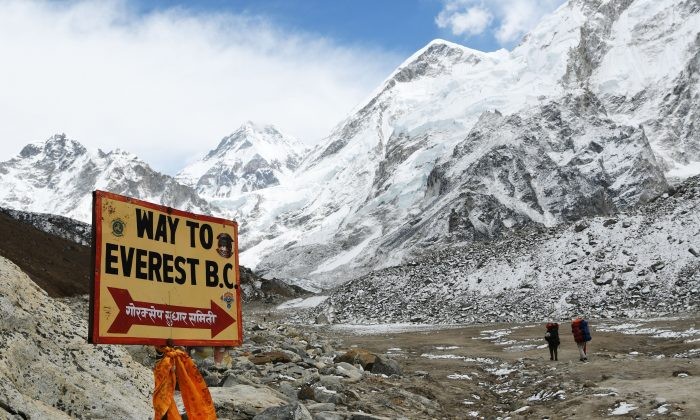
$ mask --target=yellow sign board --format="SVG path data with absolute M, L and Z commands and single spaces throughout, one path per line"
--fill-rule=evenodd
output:
M 127 197 L 96 190 L 93 196 L 93 279 L 91 287 L 89 342 L 97 344 L 138 344 L 200 346 L 236 346 L 242 343 L 242 328 L 238 250 L 238 227 L 236 222 L 208 216 L 198 215 Z

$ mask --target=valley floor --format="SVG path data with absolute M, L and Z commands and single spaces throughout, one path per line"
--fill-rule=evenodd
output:
M 700 316 L 694 314 L 687 317 L 650 320 L 591 320 L 593 340 L 589 344 L 589 363 L 580 362 L 577 349 L 568 323 L 560 326 L 561 343 L 558 361 L 550 361 L 544 338 L 544 324 L 495 324 L 415 331 L 405 325 L 366 327 L 339 326 L 315 327 L 319 335 L 329 335 L 341 339 L 344 344 L 391 355 L 401 364 L 405 375 L 400 378 L 375 376 L 362 382 L 363 399 L 373 400 L 374 413 L 390 417 L 421 418 L 429 413 L 420 411 L 424 405 L 414 399 L 403 398 L 392 389 L 405 389 L 437 403 L 429 415 L 441 418 L 497 417 L 558 418 L 598 418 L 618 415 L 629 417 L 681 416 L 685 418 L 700 418 L 700 401 L 696 395 L 700 386 Z M 405 332 L 392 333 L 394 328 Z

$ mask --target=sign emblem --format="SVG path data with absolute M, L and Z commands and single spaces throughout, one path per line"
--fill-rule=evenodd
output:
M 225 302 L 227 306 L 227 309 L 231 309 L 231 305 L 235 298 L 235 294 L 234 296 L 231 292 L 226 292 L 221 296 L 221 300 Z
M 123 236 L 125 228 L 125 223 L 119 218 L 115 218 L 117 219 L 112 220 L 111 226 L 113 235 L 119 237 Z
M 222 233 L 217 236 L 217 252 L 221 257 L 226 258 L 231 258 L 232 252 L 233 240 L 229 234 L 225 233 Z

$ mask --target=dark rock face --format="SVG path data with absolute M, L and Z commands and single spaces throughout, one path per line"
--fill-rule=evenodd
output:
M 463 141 L 456 146 L 451 156 L 434 168 L 428 176 L 425 201 L 432 204 L 434 216 L 413 228 L 407 228 L 402 238 L 392 238 L 392 243 L 430 237 L 428 231 L 436 232 L 440 223 L 447 226 L 446 236 L 439 240 L 459 242 L 495 238 L 534 222 L 550 226 L 556 223 L 572 221 L 590 216 L 611 214 L 619 210 L 644 202 L 666 190 L 668 185 L 642 130 L 618 125 L 606 118 L 604 108 L 592 93 L 588 92 L 581 96 L 570 96 L 559 102 L 552 102 L 525 114 L 506 116 L 495 113 L 485 113 Z M 620 150 L 628 152 L 624 158 L 620 158 Z
M 661 115 L 650 123 L 651 130 L 660 136 L 659 142 L 670 150 L 676 160 L 686 163 L 700 160 L 700 110 L 697 105 L 700 101 L 700 33 L 698 33 L 694 46 L 696 53 L 688 64 L 678 75 L 674 81 L 674 88 L 663 96 L 662 111 Z
M 595 1 L 577 1 L 582 7 L 583 12 L 590 17 L 580 29 L 580 41 L 577 47 L 570 52 L 570 58 L 567 64 L 567 71 L 563 78 L 564 82 L 570 84 L 584 86 L 593 72 L 600 64 L 602 57 L 608 52 L 607 39 L 610 35 L 612 26 L 626 9 L 632 4 L 634 0 L 616 0 L 605 2 Z
M 460 46 L 453 46 L 448 43 L 442 42 L 435 42 L 427 47 L 414 61 L 397 72 L 394 76 L 394 80 L 400 83 L 404 83 L 413 81 L 419 78 L 435 76 L 451 71 L 451 67 L 456 63 L 462 63 L 479 64 L 480 58 L 475 54 L 471 54 Z

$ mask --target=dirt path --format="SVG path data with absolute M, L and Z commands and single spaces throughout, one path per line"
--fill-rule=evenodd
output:
M 561 344 L 558 362 L 550 361 L 548 351 L 544 346 L 544 325 L 522 324 L 502 324 L 482 325 L 451 329 L 397 333 L 384 332 L 365 334 L 335 328 L 323 330 L 324 334 L 333 335 L 343 340 L 345 344 L 392 355 L 400 362 L 404 370 L 404 379 L 384 378 L 393 385 L 421 390 L 421 394 L 440 403 L 440 417 L 453 418 L 483 417 L 596 418 L 617 415 L 624 417 L 673 415 L 688 418 L 700 418 L 700 365 L 700 331 L 696 326 L 700 318 L 696 315 L 688 318 L 638 322 L 602 320 L 591 322 L 593 339 L 589 348 L 589 363 L 581 363 L 568 323 L 560 327 Z

